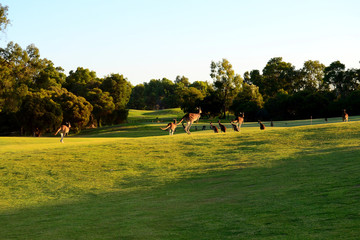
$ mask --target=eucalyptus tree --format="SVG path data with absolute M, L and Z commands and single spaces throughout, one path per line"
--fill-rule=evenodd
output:
M 220 98 L 222 102 L 222 110 L 223 118 L 226 118 L 226 113 L 234 98 L 240 90 L 242 86 L 243 80 L 239 74 L 235 74 L 235 72 L 232 67 L 231 63 L 226 59 L 222 59 L 222 61 L 216 62 L 212 61 L 210 66 L 211 70 L 210 76 L 213 80 L 214 84 L 214 88 Z
M 360 86 L 359 71 L 360 70 L 355 69 L 351 69 L 345 70 L 345 65 L 343 64 L 339 61 L 334 61 L 336 62 L 332 62 L 329 66 L 324 69 L 324 80 L 326 84 L 329 84 L 332 89 L 334 89 L 335 93 L 339 96 L 344 97 L 348 96 L 352 91 L 356 90 Z
M 324 83 L 324 73 L 325 65 L 317 61 L 307 60 L 309 61 L 304 62 L 303 68 L 301 70 L 301 78 L 302 76 L 301 83 L 301 88 L 302 90 L 306 90 L 312 92 L 320 90 L 320 91 L 324 90 L 328 90 L 328 85 Z
M 118 74 L 112 74 L 106 77 L 105 77 L 100 86 L 101 90 L 105 92 L 109 92 L 111 97 L 112 97 L 115 105 L 115 109 L 117 110 L 121 109 L 125 109 L 125 108 L 129 101 L 131 93 L 132 87 L 131 83 L 122 75 Z
M 87 94 L 88 95 L 90 90 L 94 88 L 99 88 L 99 87 L 101 83 L 101 79 L 97 78 L 96 73 L 95 71 L 92 71 L 86 68 L 78 67 L 75 71 L 71 70 L 68 75 L 64 84 L 63 85 L 67 90 L 75 94 L 76 95 L 81 96 L 87 98 Z
M 131 109 L 133 109 L 144 110 L 146 106 L 144 91 L 145 93 L 145 88 L 144 84 L 139 84 L 132 88 L 132 89 L 129 101 L 127 107 Z
M 3 6 L 0 2 L 0 31 L 4 31 L 10 23 L 10 20 L 8 18 L 8 6 Z
M 263 94 L 267 100 L 270 97 L 274 96 L 281 90 L 290 93 L 297 91 L 299 88 L 300 79 L 301 75 L 296 71 L 294 66 L 290 63 L 284 62 L 281 57 L 276 57 L 271 59 L 270 59 L 266 65 L 263 70 L 262 78 L 262 86 L 259 86 L 263 93 Z
M 93 109 L 92 113 L 97 122 L 97 126 L 100 127 L 102 126 L 102 120 L 112 113 L 115 109 L 115 105 L 113 101 L 113 99 L 108 92 L 104 92 L 100 89 L 98 88 L 94 88 L 89 91 L 87 100 L 90 102 L 93 107 Z
M 51 131 L 53 128 L 61 123 L 63 116 L 61 105 L 53 100 L 51 95 L 51 91 L 45 90 L 34 92 L 29 92 L 24 99 L 20 110 L 17 114 L 21 115 L 20 120 L 22 129 L 26 132 L 32 134 L 36 130 L 42 133 Z
M 253 120 L 253 121 L 258 119 L 255 118 L 260 109 L 262 109 L 264 105 L 263 97 L 259 91 L 259 87 L 256 86 L 256 85 L 244 83 L 243 87 L 234 100 L 233 103 L 230 108 L 235 114 L 235 115 L 239 115 L 241 113 L 245 112 L 246 114 L 246 118 L 249 119 Z
M 85 127 L 86 127 L 90 120 L 91 112 L 92 114 L 93 107 L 86 99 L 80 96 L 76 96 L 76 95 L 68 91 L 64 88 L 59 88 L 53 87 L 52 90 L 53 99 L 60 104 L 63 115 L 63 122 L 70 122 L 71 124 L 72 131 L 78 132 Z

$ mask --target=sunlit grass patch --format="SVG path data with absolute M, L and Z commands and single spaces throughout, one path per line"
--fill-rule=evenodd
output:
M 59 144 L 59 138 L 0 138 L 0 224 L 5 227 L 0 229 L 0 239 L 23 239 L 27 237 L 39 239 L 115 239 L 119 238 L 154 239 L 232 239 L 246 238 L 284 239 L 293 238 L 305 239 L 318 238 L 323 239 L 354 238 L 359 232 L 357 227 L 360 222 L 359 185 L 357 174 L 360 170 L 360 148 L 359 123 L 351 122 L 308 126 L 267 128 L 264 132 L 255 125 L 242 128 L 240 133 L 230 131 L 225 134 L 215 134 L 211 131 L 193 131 L 191 135 L 186 135 L 180 127 L 173 137 L 158 128 L 161 124 L 135 125 L 133 132 L 112 134 L 106 130 L 101 138 L 76 136 L 65 137 L 65 144 Z

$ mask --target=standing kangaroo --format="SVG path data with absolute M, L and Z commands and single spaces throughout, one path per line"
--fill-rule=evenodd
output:
M 239 128 L 238 128 L 237 124 L 235 124 L 231 122 L 230 122 L 232 126 L 234 131 L 239 132 Z
M 186 133 L 191 134 L 190 132 L 190 128 L 193 123 L 194 122 L 199 120 L 202 112 L 200 107 L 198 108 L 199 112 L 197 113 L 189 113 L 184 116 L 180 121 L 179 124 L 183 121 L 186 122 L 186 126 L 184 128 L 185 132 L 188 132 Z
M 258 123 L 260 124 L 260 130 L 265 130 L 265 126 L 259 119 Z
M 222 124 L 221 123 L 219 119 L 218 123 L 221 130 L 221 132 L 227 133 L 226 132 L 226 126 Z
M 169 123 L 165 128 L 160 128 L 163 130 L 167 130 L 168 128 L 169 134 L 169 135 L 173 135 L 174 131 L 175 132 L 177 125 L 181 124 L 179 123 L 181 122 L 177 123 L 176 119 L 174 119 L 174 121 Z
M 212 122 L 210 122 L 210 128 L 213 129 L 214 133 L 218 133 L 219 132 L 217 127 L 213 125 L 212 126 Z
M 244 112 L 240 113 L 240 115 L 236 117 L 234 121 L 231 122 L 231 124 L 236 124 L 238 130 L 240 130 L 240 128 L 242 124 L 244 121 L 244 113 L 242 113 Z
M 342 118 L 343 122 L 348 122 L 348 114 L 346 113 L 346 109 L 343 110 Z
M 69 122 L 65 123 L 68 125 L 61 125 L 61 126 L 54 135 L 57 135 L 60 131 L 61 138 L 60 142 L 63 143 L 64 143 L 63 139 L 65 135 L 68 135 L 69 131 L 71 126 Z

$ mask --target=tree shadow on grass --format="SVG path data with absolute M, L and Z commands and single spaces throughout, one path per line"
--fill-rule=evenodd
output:
M 177 180 L 164 185 L 155 184 L 150 188 L 141 188 L 137 191 L 127 192 L 123 191 L 101 194 L 87 193 L 76 199 L 58 204 L 4 211 L 0 212 L 0 239 L 260 239 L 356 239 L 360 232 L 359 226 L 360 222 L 360 192 L 358 174 L 360 170 L 360 162 L 356 160 L 360 154 L 360 149 L 343 147 L 301 156 L 295 156 L 283 159 L 270 168 L 257 167 L 249 168 L 240 168 L 227 171 L 214 171 Z

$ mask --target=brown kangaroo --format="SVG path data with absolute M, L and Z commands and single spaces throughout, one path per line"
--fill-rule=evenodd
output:
M 343 122 L 348 122 L 348 114 L 346 113 L 346 109 L 343 110 L 342 118 Z
M 258 123 L 260 124 L 260 130 L 265 130 L 265 126 L 259 119 Z
M 236 117 L 234 121 L 231 122 L 232 125 L 233 123 L 237 125 L 238 127 L 238 129 L 239 131 L 242 124 L 244 121 L 244 113 L 242 113 L 244 112 L 240 113 L 240 115 Z
M 61 138 L 60 142 L 62 143 L 64 142 L 63 139 L 65 135 L 68 135 L 69 131 L 71 126 L 69 122 L 65 123 L 68 125 L 61 125 L 61 126 L 54 135 L 57 135 L 60 131 Z
M 199 120 L 202 112 L 200 107 L 198 108 L 199 112 L 197 113 L 189 113 L 184 116 L 180 121 L 179 124 L 183 121 L 186 122 L 186 126 L 182 125 L 184 126 L 184 130 L 189 134 L 191 134 L 190 132 L 190 128 L 193 123 L 194 122 Z
M 218 133 L 219 132 L 217 127 L 213 125 L 212 126 L 212 122 L 210 122 L 210 127 L 213 129 L 214 133 Z
M 221 130 L 221 132 L 227 133 L 226 132 L 226 126 L 222 124 L 221 123 L 219 119 L 218 123 Z
M 165 128 L 161 128 L 159 129 L 166 130 L 168 129 L 169 133 L 169 135 L 173 135 L 174 131 L 175 133 L 176 127 L 181 123 L 179 122 L 178 124 L 175 118 L 174 121 L 169 123 Z
M 231 125 L 232 125 L 234 131 L 239 132 L 239 126 L 238 128 L 237 124 L 233 124 L 231 121 Z

